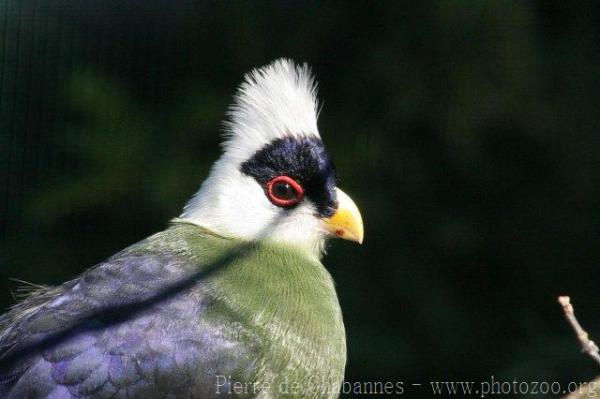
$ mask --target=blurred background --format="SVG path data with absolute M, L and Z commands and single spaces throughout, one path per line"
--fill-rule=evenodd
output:
M 361 207 L 366 225 L 366 241 L 362 247 L 339 241 L 332 242 L 325 262 L 336 281 L 347 329 L 349 357 L 346 376 L 347 381 L 389 381 L 472 380 L 587 381 L 600 372 L 580 350 L 555 298 L 562 293 L 572 296 L 579 319 L 592 336 L 600 341 L 600 115 L 600 2 L 536 1 L 276 2 L 125 1 L 1 0 L 0 11 L 0 308 L 10 307 L 19 279 L 39 284 L 59 284 L 128 245 L 164 228 L 199 186 L 218 155 L 223 116 L 244 73 L 281 56 L 309 63 L 318 79 L 323 108 L 319 129 L 338 167 L 343 187 Z M 410 395 L 428 397 L 426 388 L 408 388 Z

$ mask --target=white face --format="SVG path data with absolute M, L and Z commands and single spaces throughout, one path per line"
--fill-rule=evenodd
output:
M 307 197 L 292 209 L 275 205 L 268 197 L 263 184 L 241 171 L 241 165 L 250 159 L 258 151 L 283 136 L 319 138 L 316 121 L 318 107 L 314 82 L 306 66 L 296 67 L 291 61 L 279 60 L 259 70 L 254 71 L 247 75 L 244 82 L 239 89 L 229 113 L 227 139 L 223 156 L 215 163 L 209 176 L 193 199 L 187 204 L 181 218 L 227 236 L 249 240 L 264 239 L 288 242 L 308 248 L 317 253 L 321 251 L 327 233 L 311 199 Z
M 278 60 L 271 64 L 248 74 L 236 94 L 234 103 L 230 109 L 227 136 L 222 157 L 215 163 L 209 176 L 186 206 L 180 219 L 199 225 L 224 236 L 248 240 L 267 240 L 287 243 L 305 249 L 318 257 L 322 252 L 325 239 L 330 234 L 362 242 L 362 222 L 357 208 L 349 198 L 335 189 L 335 171 L 317 131 L 317 105 L 315 84 L 306 66 L 298 67 L 288 60 Z M 341 212 L 346 215 L 333 224 L 326 220 L 336 213 L 338 197 L 348 200 L 350 212 Z
M 318 215 L 314 204 L 307 196 L 297 205 L 291 208 L 281 207 L 271 202 L 264 187 L 256 179 L 241 172 L 240 165 L 230 164 L 227 158 L 223 156 L 215 165 L 210 175 L 199 192 L 186 207 L 181 217 L 225 236 L 250 240 L 264 239 L 290 243 L 304 247 L 315 253 L 321 253 L 327 233 L 324 223 Z

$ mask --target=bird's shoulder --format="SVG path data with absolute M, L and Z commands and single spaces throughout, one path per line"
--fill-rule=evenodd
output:
M 207 258 L 216 258 L 222 239 L 192 226 L 176 225 L 124 250 L 59 287 L 41 287 L 0 318 L 0 396 L 38 393 L 61 389 L 74 395 L 85 395 L 103 390 L 109 395 L 125 389 L 129 392 L 150 392 L 148 387 L 160 383 L 167 394 L 190 389 L 191 385 L 201 390 L 211 388 L 209 372 L 218 367 L 230 372 L 243 364 L 244 355 L 250 360 L 251 340 L 244 338 L 247 332 L 233 320 L 205 316 L 213 300 L 209 291 L 198 287 L 198 282 L 209 277 L 211 264 L 197 260 L 203 252 Z M 174 373 L 179 376 L 177 384 L 170 377 Z
M 195 273 L 201 273 L 206 262 L 200 262 L 198 253 L 204 252 L 208 257 L 218 241 L 208 232 L 200 228 L 187 225 L 174 225 L 139 242 L 128 247 L 86 271 L 74 279 L 55 287 L 40 286 L 30 290 L 24 299 L 11 307 L 8 312 L 0 316 L 0 358 L 6 348 L 12 346 L 11 337 L 18 335 L 21 339 L 27 335 L 51 332 L 52 328 L 63 328 L 76 319 L 91 317 L 95 311 L 103 311 L 135 304 L 150 299 L 161 291 Z M 200 242 L 203 248 L 191 248 Z M 195 233 L 192 244 L 189 237 Z

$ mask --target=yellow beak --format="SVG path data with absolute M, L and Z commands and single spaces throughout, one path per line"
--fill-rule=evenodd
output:
M 344 239 L 357 242 L 362 244 L 364 235 L 363 222 L 359 209 L 351 198 L 341 190 L 336 188 L 337 199 L 338 203 L 338 208 L 335 214 L 328 218 L 324 218 L 325 225 L 328 232 L 331 234 Z

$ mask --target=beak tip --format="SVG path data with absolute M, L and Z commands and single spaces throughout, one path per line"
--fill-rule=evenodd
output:
M 364 240 L 364 233 L 362 227 L 362 225 L 359 233 L 356 238 L 356 241 L 357 243 L 362 245 Z
M 327 226 L 327 231 L 331 234 L 340 238 L 356 242 L 362 245 L 364 237 L 363 223 L 361 214 L 356 205 L 348 195 L 338 188 L 336 188 L 338 199 L 338 211 L 331 217 L 325 219 Z

